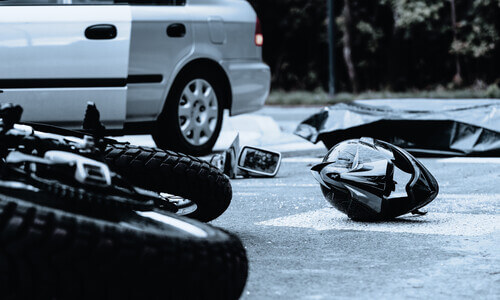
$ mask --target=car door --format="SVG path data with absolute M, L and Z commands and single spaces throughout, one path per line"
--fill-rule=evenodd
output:
M 150 120 L 156 118 L 161 111 L 166 97 L 166 87 L 173 82 L 176 68 L 184 62 L 192 53 L 194 48 L 193 35 L 191 28 L 191 21 L 193 17 L 186 9 L 184 0 L 121 0 L 129 2 L 131 7 L 132 17 L 131 48 L 129 67 L 129 75 L 127 119 L 133 121 Z
M 38 1 L 34 0 L 8 0 L 0 2 L 0 92 L 0 102 L 11 102 L 20 104 L 24 107 L 23 121 L 45 122 L 70 127 L 80 127 L 87 101 L 95 102 L 101 113 L 101 118 L 109 128 L 120 128 L 125 120 L 127 91 L 126 82 L 128 66 L 131 25 L 130 7 L 126 5 L 115 5 L 111 3 L 86 1 L 84 6 L 74 0 L 56 0 L 63 2 L 55 3 L 51 0 Z

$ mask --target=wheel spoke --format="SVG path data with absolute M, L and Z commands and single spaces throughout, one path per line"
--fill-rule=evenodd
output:
M 186 141 L 193 145 L 199 146 L 205 143 L 213 137 L 219 116 L 219 108 L 215 91 L 209 82 L 200 78 L 192 80 L 185 86 L 180 99 L 178 107 L 178 118 L 180 129 Z
M 192 91 L 190 87 L 191 87 L 192 83 L 190 84 L 188 84 L 184 89 L 181 96 L 181 99 L 185 99 L 188 105 L 189 104 L 191 106 L 195 103 L 196 99 L 196 91 Z
M 208 107 L 207 110 L 207 119 L 209 120 L 215 118 L 219 117 L 218 116 L 218 109 L 219 108 L 211 106 L 213 107 Z
M 190 105 L 193 105 L 196 100 L 196 96 L 195 92 L 193 92 L 188 88 L 185 89 L 184 95 L 187 101 Z
M 189 118 L 191 110 L 191 105 L 185 104 L 187 105 L 179 105 L 179 117 L 185 117 Z
M 205 134 L 206 137 L 210 138 L 212 135 L 214 130 L 211 128 L 209 120 L 207 120 L 203 125 L 203 129 L 202 129 Z
M 194 144 L 199 145 L 200 143 L 201 132 L 202 128 L 199 126 L 194 126 L 193 131 L 193 135 L 192 139 L 194 143 Z
M 192 128 L 193 127 L 192 120 L 188 119 L 187 119 L 185 124 L 181 126 L 181 130 L 184 136 L 187 137 L 187 136 L 189 133 L 189 132 Z
M 208 105 L 210 102 L 214 97 L 214 92 L 212 88 L 213 87 L 207 87 L 204 93 L 203 92 L 203 97 L 206 104 Z
M 195 82 L 195 88 L 194 95 L 195 95 L 199 97 L 201 97 L 203 94 L 203 82 L 201 80 L 197 79 Z

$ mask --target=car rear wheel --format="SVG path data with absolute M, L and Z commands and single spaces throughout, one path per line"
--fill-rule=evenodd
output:
M 167 99 L 164 110 L 158 119 L 153 136 L 156 143 L 160 148 L 169 149 L 193 155 L 204 155 L 210 152 L 218 137 L 221 129 L 223 113 L 223 91 L 220 84 L 215 80 L 213 74 L 207 71 L 198 70 L 200 71 L 184 74 L 175 82 Z

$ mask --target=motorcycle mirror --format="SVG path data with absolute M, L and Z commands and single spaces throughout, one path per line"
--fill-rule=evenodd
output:
M 248 146 L 244 146 L 239 154 L 239 158 L 237 164 L 238 169 L 242 171 L 242 173 L 247 173 L 252 176 L 270 177 L 274 177 L 278 172 L 281 162 L 281 153 L 259 148 Z
M 231 178 L 235 178 L 237 174 L 237 162 L 238 158 L 237 156 L 240 150 L 239 141 L 239 135 L 238 133 L 236 137 L 228 149 L 224 152 L 223 157 L 224 155 L 224 159 L 223 173 L 227 175 Z
M 210 158 L 209 163 L 211 164 L 223 172 L 224 170 L 224 166 L 225 162 L 224 159 L 224 155 L 222 154 L 215 154 Z

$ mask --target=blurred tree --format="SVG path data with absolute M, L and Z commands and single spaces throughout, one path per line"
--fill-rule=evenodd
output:
M 341 26 L 343 33 L 342 44 L 343 42 L 343 54 L 349 77 L 353 92 L 356 93 L 358 92 L 358 85 L 355 67 L 354 66 L 351 55 L 352 50 L 351 35 L 352 22 L 350 4 L 350 0 L 344 0 L 344 6 L 342 11 L 342 15 L 337 23 Z
M 452 23 L 453 39 L 453 44 L 457 43 L 457 28 L 456 13 L 455 0 L 449 0 L 450 4 L 450 11 Z M 462 85 L 463 80 L 461 74 L 461 68 L 459 59 L 459 55 L 456 51 L 455 54 L 455 66 L 456 72 L 453 78 L 453 83 L 458 86 Z
M 336 91 L 389 89 L 394 90 L 423 89 L 450 84 L 450 79 L 455 78 L 455 86 L 462 80 L 464 84 L 471 84 L 479 80 L 485 83 L 500 82 L 498 67 L 500 63 L 500 0 L 449 0 L 445 1 L 425 0 L 336 0 L 336 43 L 335 47 Z M 319 87 L 327 89 L 328 77 L 327 0 L 250 0 L 262 22 L 265 39 L 263 51 L 264 59 L 272 68 L 272 88 L 313 90 Z M 351 23 L 345 21 L 347 15 Z
M 251 1 L 261 20 L 265 40 L 263 50 L 265 60 L 271 67 L 273 76 L 272 80 L 273 86 L 286 89 L 314 89 L 327 82 L 327 52 L 328 48 L 326 14 L 326 0 L 278 0 L 274 1 L 258 0 Z
M 468 74 L 471 81 L 478 81 L 490 82 L 495 81 L 498 83 L 500 79 L 498 68 L 500 64 L 499 34 L 500 28 L 500 0 L 471 0 L 467 1 L 463 1 L 462 16 L 457 23 L 457 39 L 451 44 L 450 53 L 462 56 L 467 67 Z
M 500 0 L 474 0 L 470 9 L 467 13 L 466 18 L 458 24 L 460 38 L 454 41 L 451 47 L 453 53 L 470 56 L 477 58 L 485 57 L 491 54 L 497 46 L 499 39 L 499 34 L 495 25 L 495 20 L 497 24 L 500 17 Z M 495 10 L 495 4 L 499 3 Z

